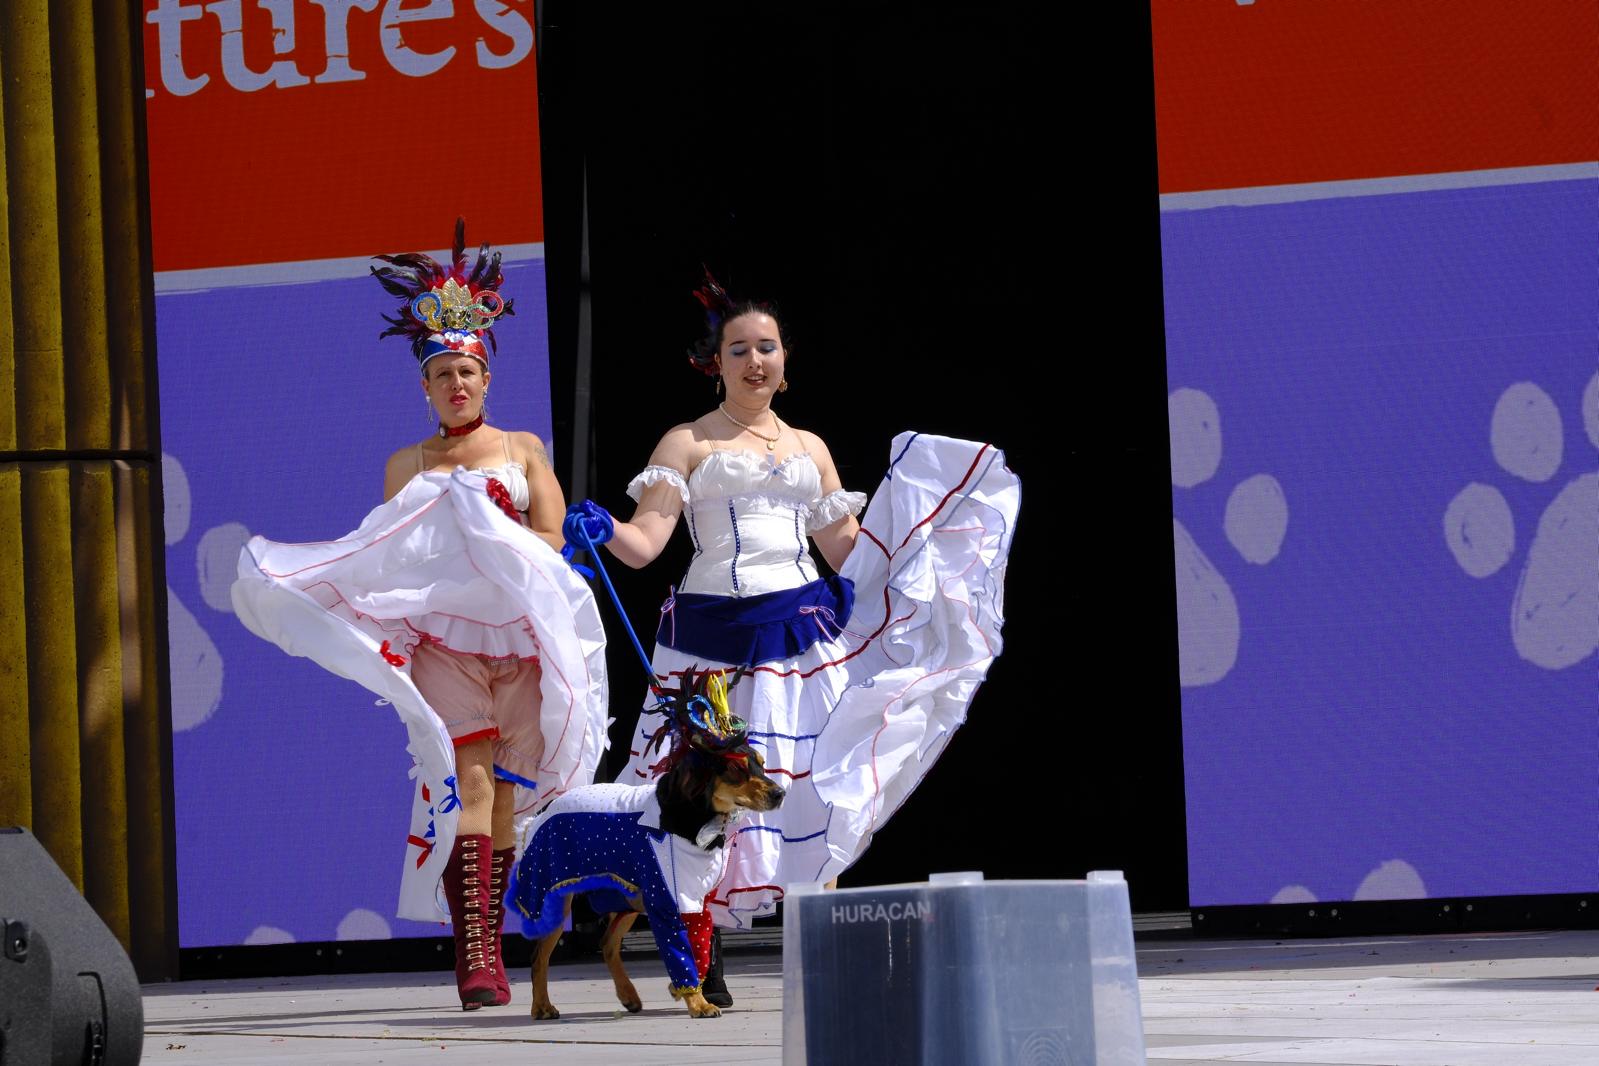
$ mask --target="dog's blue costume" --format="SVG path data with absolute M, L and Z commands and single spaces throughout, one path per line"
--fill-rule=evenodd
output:
M 722 875 L 726 860 L 725 847 L 706 848 L 661 829 L 654 782 L 646 785 L 592 785 L 568 791 L 538 815 L 508 891 L 508 907 L 521 919 L 524 935 L 535 940 L 563 925 L 566 897 L 588 892 L 591 905 L 600 912 L 629 910 L 631 900 L 640 898 L 674 988 L 698 988 L 701 979 L 681 912 L 700 912 L 704 898 Z M 717 819 L 700 834 L 703 840 L 725 831 L 723 820 Z

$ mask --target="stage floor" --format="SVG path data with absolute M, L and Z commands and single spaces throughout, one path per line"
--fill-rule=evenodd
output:
M 1273 1066 L 1589 1066 L 1599 1065 L 1599 931 L 1281 941 L 1152 940 L 1139 944 L 1142 1004 L 1151 1066 L 1193 1066 L 1223 1062 Z M 557 966 L 550 992 L 563 1018 L 534 1024 L 528 1017 L 528 979 L 521 973 L 513 1005 L 466 1014 L 455 1008 L 450 975 L 443 973 L 369 975 L 193 982 L 146 986 L 145 1062 L 236 1065 L 293 1061 L 338 1064 L 469 1062 L 486 1066 L 538 1063 L 589 1064 L 778 1063 L 781 1059 L 781 956 L 777 953 L 728 955 L 729 981 L 739 1002 L 719 1020 L 692 1021 L 666 994 L 664 971 L 655 957 L 630 958 L 629 968 L 646 1006 L 637 1016 L 620 1011 L 599 962 Z
M 1599 931 L 1581 931 L 1325 940 L 1179 941 L 1139 945 L 1140 986 L 1150 1062 L 1159 1066 L 1237 1062 L 1263 1066 L 1594 1066 L 1599 1063 Z

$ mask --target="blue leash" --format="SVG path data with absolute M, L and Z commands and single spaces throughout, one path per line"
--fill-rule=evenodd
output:
M 584 542 L 591 559 L 609 594 L 648 679 L 649 688 L 660 698 L 665 695 L 656 678 L 652 664 L 646 655 L 602 561 L 598 548 L 581 525 L 578 531 Z

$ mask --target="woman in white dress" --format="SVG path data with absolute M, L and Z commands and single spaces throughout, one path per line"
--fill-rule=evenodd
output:
M 773 910 L 789 883 L 832 881 L 863 852 L 872 834 L 916 785 L 965 715 L 966 706 L 999 647 L 1004 569 L 1020 487 L 991 446 L 909 433 L 895 439 L 893 466 L 861 526 L 865 494 L 845 490 L 824 441 L 780 418 L 771 405 L 786 384 L 787 347 L 779 321 L 770 305 L 734 302 L 708 277 L 697 296 L 707 309 L 708 333 L 690 357 L 696 368 L 717 377 L 726 397 L 712 410 L 667 432 L 628 491 L 638 505 L 630 521 L 616 522 L 592 500 L 573 505 L 567 520 L 568 543 L 602 543 L 628 566 L 642 567 L 657 558 L 683 516 L 695 551 L 686 573 L 662 607 L 652 665 L 660 683 L 674 682 L 687 667 L 732 669 L 744 675 L 730 696 L 770 774 L 790 790 L 780 810 L 748 816 L 731 838 L 726 873 L 691 922 L 739 926 Z M 653 774 L 647 743 L 661 719 L 647 700 L 620 781 L 639 782 Z M 729 1004 L 715 954 L 704 992 L 713 1003 Z M 838 574 L 821 578 L 809 552 L 811 543 Z
M 241 621 L 262 637 L 365 685 L 394 705 L 408 729 L 418 785 L 402 885 L 401 916 L 451 920 L 455 934 L 457 986 L 464 1010 L 511 1001 L 499 948 L 504 885 L 513 862 L 515 821 L 567 789 L 590 782 L 604 743 L 606 707 L 602 632 L 592 596 L 558 555 L 564 500 L 541 441 L 532 433 L 507 431 L 485 424 L 492 324 L 512 307 L 499 296 L 500 256 L 482 247 L 470 272 L 459 221 L 452 264 L 440 265 L 425 255 L 379 256 L 389 265 L 372 272 L 403 304 L 385 334 L 408 335 L 421 370 L 420 384 L 438 421 L 437 433 L 395 452 L 386 463 L 383 503 L 355 531 L 338 541 L 300 546 L 253 538 L 242 552 L 233 598 Z

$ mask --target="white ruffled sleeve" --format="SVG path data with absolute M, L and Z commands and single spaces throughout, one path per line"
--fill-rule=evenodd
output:
M 806 525 L 806 533 L 812 533 L 830 526 L 847 515 L 858 515 L 866 505 L 868 497 L 865 493 L 848 491 L 841 489 L 829 494 L 810 504 Z
M 649 465 L 629 483 L 626 491 L 628 496 L 638 503 L 645 489 L 657 483 L 664 482 L 673 486 L 677 489 L 685 506 L 690 503 L 690 495 L 687 483 L 678 471 L 670 467 L 658 465 Z

